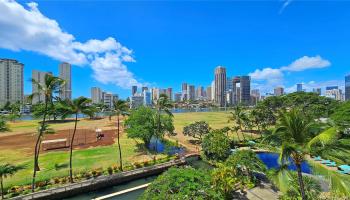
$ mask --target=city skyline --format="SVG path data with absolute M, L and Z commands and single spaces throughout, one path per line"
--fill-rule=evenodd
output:
M 95 18 L 89 17 L 88 24 L 84 22 L 95 3 L 64 2 L 64 6 L 54 2 L 21 3 L 0 0 L 0 14 L 8 16 L 0 23 L 0 27 L 8 27 L 8 34 L 0 33 L 0 57 L 14 59 L 24 64 L 24 94 L 29 94 L 31 90 L 30 76 L 32 70 L 47 71 L 58 74 L 57 66 L 62 62 L 72 63 L 72 85 L 73 97 L 89 96 L 90 88 L 96 86 L 125 98 L 130 96 L 130 86 L 136 84 L 140 87 L 143 83 L 149 87 L 167 88 L 172 86 L 174 94 L 181 91 L 181 83 L 185 82 L 204 87 L 210 86 L 213 80 L 212 71 L 218 64 L 226 67 L 228 77 L 247 75 L 252 77 L 251 89 L 260 89 L 261 93 L 272 92 L 275 87 L 284 87 L 286 93 L 296 91 L 296 83 L 304 83 L 302 88 L 311 91 L 315 88 L 320 88 L 324 91 L 326 86 L 337 85 L 344 91 L 344 78 L 349 72 L 350 61 L 346 54 L 349 50 L 349 23 L 346 19 L 350 14 L 344 11 L 350 7 L 349 2 L 293 2 L 280 13 L 284 2 L 257 2 L 251 3 L 223 2 L 218 4 L 185 2 L 175 4 L 174 2 L 132 3 L 104 2 L 96 10 Z M 11 31 L 16 30 L 15 22 L 28 21 L 25 30 L 42 31 L 43 36 L 48 37 L 49 45 L 67 45 L 68 49 L 50 48 L 40 40 L 31 37 L 29 32 L 18 32 L 27 40 L 22 43 L 11 36 Z M 108 15 L 116 19 L 106 28 L 97 31 L 101 26 L 100 22 Z M 44 19 L 42 23 L 47 23 L 48 29 L 58 34 L 54 37 L 47 32 L 37 28 L 46 24 L 36 24 L 35 19 Z M 73 12 L 68 12 L 65 16 L 59 15 L 68 5 L 71 10 L 79 9 L 81 17 L 76 17 Z M 172 7 L 184 9 L 187 23 Z M 332 18 L 321 17 L 324 11 L 332 12 Z M 311 5 L 314 9 L 312 12 L 297 16 L 302 11 L 308 10 Z M 151 20 L 156 20 L 163 28 L 155 27 Z M 164 44 L 168 44 L 174 48 L 164 51 Z M 123 10 L 119 14 L 112 13 L 113 9 Z M 212 29 L 208 29 L 203 20 L 207 20 Z M 148 24 L 155 30 L 143 29 Z M 140 21 L 140 8 L 143 14 L 144 20 Z M 94 52 L 99 52 L 100 57 L 94 57 Z M 223 10 L 220 14 L 215 13 L 216 9 Z M 169 34 L 174 40 L 160 33 Z M 255 37 L 254 45 L 250 40 Z M 88 27 L 94 31 L 85 31 Z M 199 34 L 202 30 L 207 34 Z M 236 21 L 238 16 L 242 21 Z M 186 27 L 186 32 L 180 31 Z M 329 28 L 333 31 L 323 31 Z M 272 48 L 265 48 L 268 44 Z M 196 52 L 195 56 L 189 52 Z M 20 15 L 15 17 L 14 12 Z M 114 30 L 113 26 L 120 28 Z M 62 54 L 66 49 L 68 53 Z

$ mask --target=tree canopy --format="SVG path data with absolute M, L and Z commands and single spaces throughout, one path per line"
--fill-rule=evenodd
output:
M 213 130 L 203 138 L 202 145 L 202 149 L 205 157 L 210 160 L 223 161 L 229 156 L 230 152 L 230 141 L 223 130 Z
M 220 193 L 215 191 L 211 185 L 211 177 L 209 173 L 189 167 L 185 168 L 172 168 L 165 172 L 161 175 L 154 181 L 151 184 L 139 199 L 142 200 L 157 200 L 180 199 L 187 199 L 210 200 L 223 199 Z
M 197 121 L 197 122 L 190 124 L 189 125 L 184 127 L 183 130 L 183 134 L 189 136 L 190 136 L 197 139 L 202 140 L 202 137 L 209 133 L 211 129 L 209 125 L 209 124 L 204 121 Z

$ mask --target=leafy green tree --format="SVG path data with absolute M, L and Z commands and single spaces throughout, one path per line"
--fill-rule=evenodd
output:
M 202 143 L 202 149 L 204 154 L 206 158 L 210 160 L 223 161 L 227 159 L 230 153 L 230 141 L 229 139 L 222 130 L 213 130 L 208 134 L 204 136 Z
M 8 119 L 12 121 L 14 121 L 19 118 L 21 117 L 21 113 L 20 110 L 21 106 L 20 102 L 15 102 L 17 103 L 10 104 L 9 107 L 9 114 Z
M 142 200 L 158 200 L 179 199 L 183 200 L 190 199 L 197 199 L 216 200 L 223 199 L 223 196 L 212 188 L 211 183 L 211 178 L 210 173 L 205 172 L 201 170 L 194 169 L 190 167 L 185 168 L 171 168 L 158 177 L 151 184 L 139 199 Z
M 204 136 L 209 133 L 211 129 L 208 123 L 204 121 L 197 121 L 197 122 L 190 124 L 189 125 L 184 127 L 183 130 L 183 134 L 200 140 L 201 141 L 203 137 Z
M 233 130 L 236 130 L 236 133 L 239 129 L 242 132 L 243 140 L 246 141 L 245 136 L 243 132 L 244 119 L 245 120 L 247 119 L 247 115 L 246 114 L 243 110 L 243 107 L 240 105 L 238 105 L 234 107 L 233 112 L 229 112 L 231 113 L 231 116 L 229 118 L 229 122 L 233 122 Z
M 236 168 L 222 164 L 219 164 L 219 166 L 213 170 L 212 175 L 212 184 L 215 189 L 216 190 L 224 196 L 224 199 L 229 200 L 233 199 L 233 195 L 236 190 L 241 187 L 241 181 L 237 175 L 237 172 Z
M 267 169 L 266 168 L 265 164 L 257 157 L 256 153 L 251 150 L 239 150 L 234 153 L 226 160 L 225 165 L 234 167 L 238 172 L 238 174 L 248 176 L 251 181 L 255 181 L 252 179 L 254 179 L 253 172 L 258 172 L 265 173 Z
M 314 148 L 324 149 L 326 145 L 328 149 L 329 148 L 334 148 L 341 152 L 347 152 L 350 147 L 348 146 L 337 146 L 337 141 L 339 137 L 336 132 L 323 132 L 315 136 L 313 132 L 310 129 L 312 123 L 302 114 L 300 110 L 296 109 L 292 109 L 292 110 L 283 114 L 280 119 L 276 129 L 273 133 L 264 139 L 263 141 L 268 141 L 274 145 L 281 145 L 280 154 L 280 162 L 283 166 L 288 164 L 291 159 L 296 166 L 297 170 L 299 189 L 302 199 L 305 200 L 306 198 L 304 183 L 301 169 L 301 165 L 304 160 L 305 162 L 305 155 L 312 153 Z
M 2 132 L 9 131 L 9 127 L 7 123 L 6 118 L 4 115 L 0 115 L 0 132 Z
M 19 166 L 8 164 L 4 164 L 0 165 L 0 178 L 1 194 L 1 198 L 4 199 L 4 191 L 3 182 L 4 178 L 8 177 L 13 175 L 20 170 L 24 169 L 24 166 Z
M 123 170 L 122 156 L 120 142 L 120 115 L 125 116 L 128 114 L 127 112 L 129 108 L 127 102 L 122 100 L 118 100 L 113 102 L 114 113 L 117 115 L 117 140 L 119 152 L 119 155 L 120 169 Z
M 331 118 L 337 125 L 343 129 L 345 129 L 350 128 L 350 101 L 348 101 L 344 103 L 338 108 L 337 108 L 331 116 Z
M 49 112 L 48 107 L 53 98 L 53 93 L 54 93 L 58 92 L 61 87 L 65 82 L 61 79 L 57 77 L 55 77 L 50 74 L 46 74 L 44 78 L 44 80 L 43 84 L 34 79 L 31 80 L 32 84 L 38 89 L 38 92 L 31 95 L 30 94 L 30 99 L 31 99 L 35 96 L 41 95 L 43 94 L 45 98 L 43 119 L 40 124 L 41 128 L 39 129 L 39 133 L 35 144 L 34 153 L 34 161 L 32 185 L 32 190 L 34 193 L 35 187 L 35 183 L 36 173 L 39 169 L 40 170 L 38 162 L 39 158 L 40 148 L 39 148 L 46 125 L 47 115 Z
M 72 136 L 70 140 L 70 155 L 69 164 L 70 168 L 69 172 L 70 178 L 70 182 L 73 183 L 73 168 L 72 164 L 73 156 L 73 149 L 74 141 L 76 133 L 77 126 L 78 122 L 78 114 L 81 113 L 85 113 L 85 112 L 88 108 L 91 101 L 91 100 L 85 97 L 80 97 L 73 100 L 67 99 L 66 98 L 63 102 L 62 100 L 61 103 L 66 109 L 70 111 L 70 113 L 75 115 L 75 119 L 74 128 Z
M 163 94 L 161 94 L 157 100 L 155 104 L 155 107 L 157 111 L 157 130 L 156 135 L 155 135 L 157 140 L 156 141 L 156 152 L 157 150 L 157 143 L 164 131 L 162 130 L 161 123 L 161 116 L 162 112 L 163 112 L 170 117 L 173 117 L 173 115 L 170 110 L 171 107 L 172 109 L 172 105 L 167 95 Z
M 125 122 L 126 131 L 129 138 L 137 138 L 143 140 L 146 147 L 148 147 L 152 137 L 156 137 L 161 138 L 166 134 L 172 135 L 174 132 L 173 118 L 167 115 L 161 115 L 160 122 L 159 126 L 158 119 L 158 113 L 154 110 L 150 108 L 146 107 L 139 107 L 138 109 L 132 110 L 128 118 Z M 157 129 L 160 127 L 161 132 L 157 134 Z

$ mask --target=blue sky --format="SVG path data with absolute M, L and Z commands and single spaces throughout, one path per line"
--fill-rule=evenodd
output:
M 329 85 L 344 85 L 344 75 L 350 72 L 350 1 L 344 1 L 246 1 L 206 2 L 194 1 L 190 2 L 178 1 L 129 2 L 109 1 L 33 1 L 11 2 L 7 0 L 0 0 L 0 57 L 17 59 L 25 64 L 25 93 L 31 93 L 30 77 L 32 69 L 56 72 L 60 60 L 73 63 L 73 96 L 90 96 L 90 87 L 96 86 L 124 97 L 130 95 L 130 86 L 134 84 L 161 87 L 173 87 L 174 91 L 178 91 L 182 82 L 205 86 L 209 85 L 213 79 L 214 68 L 218 65 L 226 66 L 229 76 L 251 74 L 253 81 L 253 88 L 258 88 L 265 92 L 271 91 L 276 86 L 282 86 L 293 92 L 295 83 L 304 82 L 307 89 Z

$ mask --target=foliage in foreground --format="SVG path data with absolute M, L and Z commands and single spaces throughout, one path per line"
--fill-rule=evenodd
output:
M 213 130 L 203 138 L 202 145 L 202 149 L 205 157 L 209 160 L 220 161 L 224 161 L 229 157 L 230 151 L 230 141 L 223 130 Z
M 139 199 L 142 200 L 157 200 L 180 199 L 202 199 L 208 200 L 223 199 L 220 193 L 216 192 L 211 185 L 211 178 L 210 174 L 201 170 L 197 170 L 189 167 L 187 168 L 172 168 L 158 177 L 147 189 Z

